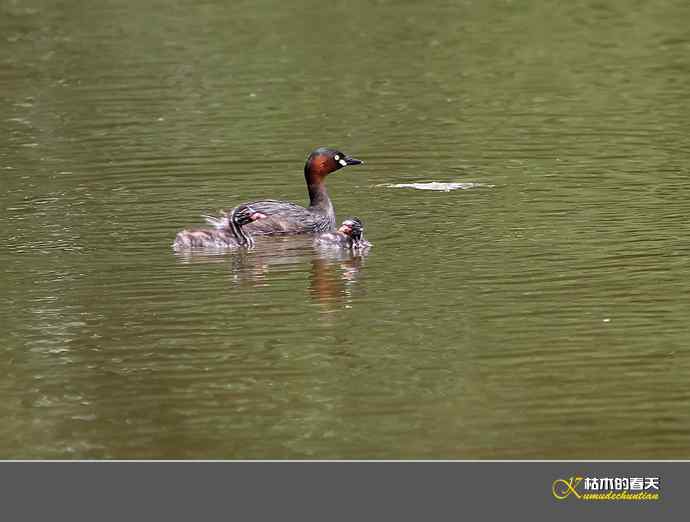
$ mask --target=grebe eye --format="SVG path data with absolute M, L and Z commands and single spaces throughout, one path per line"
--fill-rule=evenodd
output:
M 334 158 L 337 162 L 340 158 L 340 157 L 337 153 L 334 157 Z

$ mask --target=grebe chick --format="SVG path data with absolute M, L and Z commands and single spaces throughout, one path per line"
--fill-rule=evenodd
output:
M 362 221 L 356 217 L 345 219 L 336 232 L 328 232 L 322 233 L 316 236 L 314 242 L 316 245 L 355 250 L 359 250 L 368 248 L 372 246 L 364 237 L 364 226 Z
M 306 161 L 304 169 L 304 173 L 310 199 L 309 204 L 306 208 L 290 202 L 274 200 L 262 200 L 245 203 L 268 217 L 247 226 L 247 232 L 262 235 L 279 235 L 313 233 L 325 232 L 334 230 L 336 225 L 334 208 L 325 186 L 325 179 L 329 174 L 347 166 L 363 164 L 361 160 L 351 157 L 335 149 L 320 147 L 311 152 Z M 210 218 L 209 222 L 215 226 L 222 228 L 227 220 L 227 216 L 218 219 Z
M 255 245 L 252 236 L 245 231 L 243 227 L 248 224 L 266 217 L 263 213 L 257 211 L 249 205 L 240 205 L 231 210 L 228 217 L 226 226 L 221 228 L 204 228 L 188 229 L 178 232 L 173 245 L 175 249 L 196 247 L 217 248 L 251 248 Z

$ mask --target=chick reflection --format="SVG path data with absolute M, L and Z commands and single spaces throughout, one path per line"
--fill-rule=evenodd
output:
M 352 299 L 358 283 L 364 263 L 366 252 L 354 253 L 350 251 L 343 251 L 326 255 L 323 251 L 319 251 L 312 259 L 311 279 L 309 289 L 312 299 L 321 305 L 323 313 L 335 312 L 343 307 L 351 307 Z

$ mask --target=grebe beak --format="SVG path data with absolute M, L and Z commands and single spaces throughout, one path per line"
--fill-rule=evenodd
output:
M 352 231 L 352 227 L 348 225 L 341 225 L 341 227 L 337 231 L 345 234 L 350 235 Z
M 342 166 L 349 165 L 357 165 L 365 163 L 361 160 L 354 158 L 350 156 L 346 156 L 340 160 L 345 162 L 345 165 Z

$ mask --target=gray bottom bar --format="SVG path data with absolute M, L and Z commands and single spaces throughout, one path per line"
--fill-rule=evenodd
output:
M 471 515 L 476 520 L 586 520 L 624 516 L 626 520 L 680 520 L 687 502 L 683 477 L 690 469 L 687 462 L 386 462 L 73 462 L 0 462 L 3 520 L 200 520 L 430 520 L 462 520 Z

